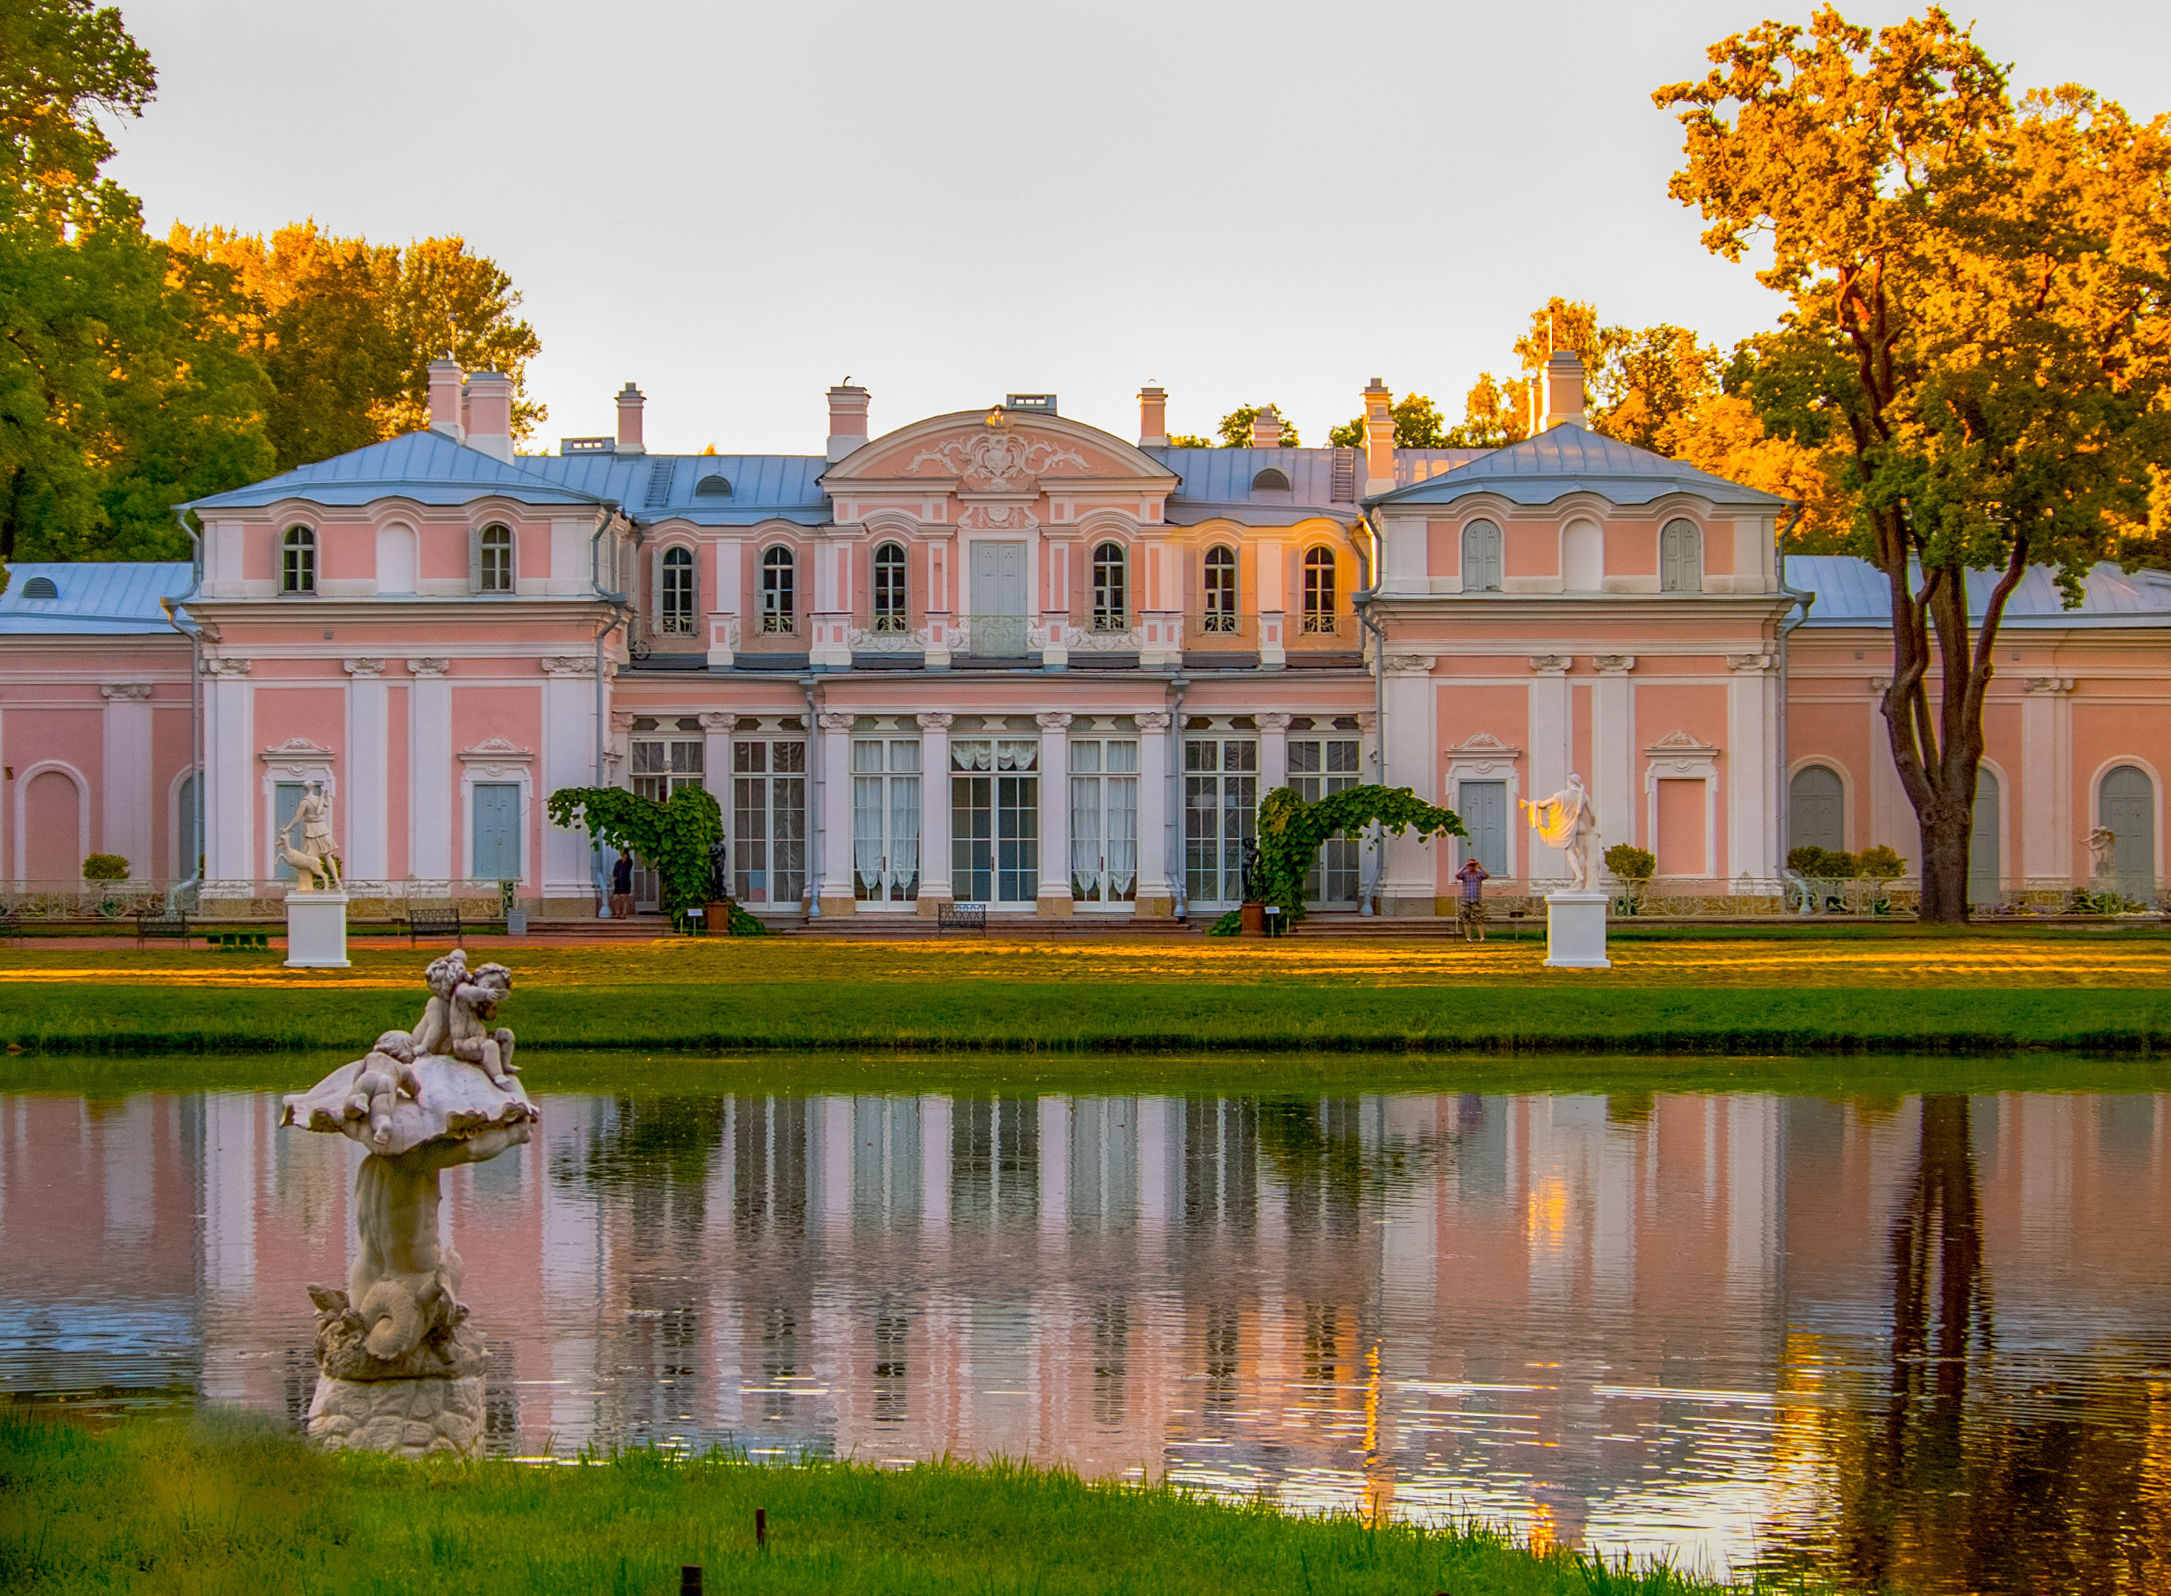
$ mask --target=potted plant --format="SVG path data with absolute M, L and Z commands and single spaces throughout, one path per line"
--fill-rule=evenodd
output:
M 1615 900 L 1615 912 L 1627 916 L 1639 914 L 1648 884 L 1655 872 L 1655 856 L 1649 851 L 1626 844 L 1618 844 L 1607 849 L 1602 857 L 1605 866 L 1625 888 L 1623 895 Z

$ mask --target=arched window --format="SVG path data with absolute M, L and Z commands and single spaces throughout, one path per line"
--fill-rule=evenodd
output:
M 1205 632 L 1233 634 L 1238 630 L 1238 559 L 1235 549 L 1225 546 L 1216 546 L 1207 552 L 1204 562 L 1204 592 L 1205 606 L 1202 624 Z
M 316 539 L 313 530 L 304 526 L 294 526 L 284 533 L 281 592 L 289 594 L 314 594 L 316 590 Z
M 791 633 L 795 631 L 794 556 L 788 547 L 777 545 L 766 550 L 762 556 L 760 584 L 761 630 L 766 633 Z
M 1701 532 L 1695 524 L 1685 519 L 1677 519 L 1667 524 L 1660 535 L 1661 592 L 1701 593 L 1703 570 Z
M 1095 547 L 1092 563 L 1093 600 L 1092 628 L 1097 631 L 1122 631 L 1128 629 L 1127 572 L 1125 552 L 1119 544 L 1108 542 Z
M 694 490 L 695 496 L 713 496 L 729 498 L 733 496 L 733 488 L 728 478 L 719 473 L 713 473 L 702 477 L 698 480 Z
M 1332 633 L 1337 627 L 1337 573 L 1335 552 L 1327 546 L 1316 546 L 1305 553 L 1303 564 L 1303 630 L 1308 633 Z
M 1788 850 L 1813 847 L 1832 852 L 1845 851 L 1844 786 L 1839 774 L 1827 766 L 1812 763 L 1796 772 L 1789 783 Z
M 513 535 L 509 527 L 498 523 L 483 528 L 478 537 L 476 555 L 476 592 L 511 594 L 514 590 L 514 552 Z
M 1488 592 L 1495 593 L 1502 591 L 1503 559 L 1503 542 L 1501 528 L 1489 520 L 1479 519 L 1467 525 L 1462 532 L 1462 591 L 1466 593 Z
M 1252 480 L 1251 486 L 1254 491 L 1291 491 L 1291 481 L 1285 472 L 1275 467 L 1266 467 L 1259 471 Z
M 909 630 L 909 611 L 907 581 L 907 556 L 902 546 L 893 542 L 883 544 L 876 549 L 873 562 L 873 629 L 878 632 L 904 632 Z
M 675 635 L 691 635 L 694 630 L 696 601 L 695 563 L 692 551 L 682 546 L 666 550 L 662 559 L 661 621 L 663 633 Z

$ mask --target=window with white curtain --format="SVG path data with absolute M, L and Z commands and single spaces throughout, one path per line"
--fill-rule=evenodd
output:
M 1134 738 L 1074 739 L 1069 743 L 1071 778 L 1071 881 L 1075 901 L 1105 903 L 1135 901 L 1138 858 L 1138 820 L 1139 744 Z
M 915 738 L 856 738 L 852 744 L 854 896 L 861 901 L 899 903 L 916 901 L 919 886 L 921 818 L 921 746 Z

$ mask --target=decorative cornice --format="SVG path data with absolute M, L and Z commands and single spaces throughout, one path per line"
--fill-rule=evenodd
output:
M 2062 696 L 2070 693 L 2074 687 L 2074 679 L 2062 677 L 2030 677 L 2025 680 L 2023 692 L 2029 695 Z
M 1545 675 L 1565 675 L 1572 663 L 1572 656 L 1552 654 L 1529 656 L 1529 667 L 1532 672 Z
M 1507 744 L 1490 733 L 1480 731 L 1471 735 L 1460 743 L 1451 746 L 1445 751 L 1452 755 L 1478 757 L 1515 758 L 1521 755 L 1522 750 Z
M 202 668 L 205 674 L 214 677 L 245 677 L 250 674 L 252 661 L 246 658 L 224 657 L 207 657 L 202 662 Z
M 441 657 L 408 658 L 406 665 L 410 673 L 418 677 L 437 677 L 445 675 L 449 671 L 450 659 Z
M 631 732 L 635 715 L 630 711 L 613 710 L 610 715 L 611 726 L 614 733 L 622 735 Z
M 481 774 L 493 776 L 505 774 L 531 763 L 534 757 L 531 751 L 521 747 L 502 737 L 493 736 L 470 748 L 460 752 L 458 757 L 463 764 L 477 769 Z
M 737 717 L 732 714 L 716 712 L 704 712 L 698 718 L 704 733 L 711 735 L 719 735 L 731 732 L 735 729 Z
M 1168 730 L 1172 717 L 1170 713 L 1165 711 L 1148 711 L 1139 713 L 1135 718 L 1142 731 L 1162 732 Z
M 1676 730 L 1645 749 L 1647 756 L 1656 757 L 1682 755 L 1695 755 L 1716 757 L 1720 751 L 1715 747 L 1703 744 L 1684 730 Z
M 345 659 L 342 663 L 343 670 L 352 677 L 363 677 L 374 678 L 382 676 L 388 662 L 382 657 L 360 657 Z
M 1424 655 L 1401 654 L 1387 656 L 1383 663 L 1386 673 L 1392 675 L 1430 675 L 1434 665 L 1434 658 Z
M 1738 673 L 1762 673 L 1775 667 L 1775 657 L 1767 653 L 1737 653 L 1726 655 L 1729 670 Z
M 1258 715 L 1256 719 L 1258 727 L 1263 731 L 1274 733 L 1286 733 L 1294 717 L 1290 714 L 1282 712 L 1266 712 Z
M 100 686 L 101 696 L 109 701 L 142 702 L 149 700 L 152 692 L 151 685 L 144 683 L 120 683 Z
M 1364 710 L 1356 713 L 1355 718 L 1361 733 L 1371 734 L 1377 731 L 1379 717 L 1376 711 Z
M 261 750 L 259 757 L 263 762 L 296 765 L 323 765 L 331 763 L 337 757 L 330 748 L 317 744 L 305 737 L 297 735 L 274 747 Z
M 849 712 L 824 711 L 817 716 L 818 728 L 825 733 L 850 733 L 856 722 L 856 717 Z

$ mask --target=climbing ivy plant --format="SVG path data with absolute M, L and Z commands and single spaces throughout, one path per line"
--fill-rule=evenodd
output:
M 657 871 L 662 883 L 662 906 L 668 914 L 703 905 L 711 896 L 711 848 L 723 835 L 721 813 L 714 797 L 701 787 L 685 786 L 661 803 L 618 788 L 563 789 L 550 795 L 547 807 L 551 822 L 564 830 L 582 829 L 606 848 L 625 847 Z
M 1338 833 L 1354 833 L 1373 823 L 1398 836 L 1414 829 L 1422 839 L 1443 834 L 1467 838 L 1463 823 L 1453 811 L 1423 802 L 1409 789 L 1364 784 L 1311 802 L 1286 785 L 1268 794 L 1259 807 L 1257 843 L 1259 852 L 1254 872 L 1251 897 L 1278 906 L 1292 922 L 1304 918 L 1303 885 L 1322 843 Z

